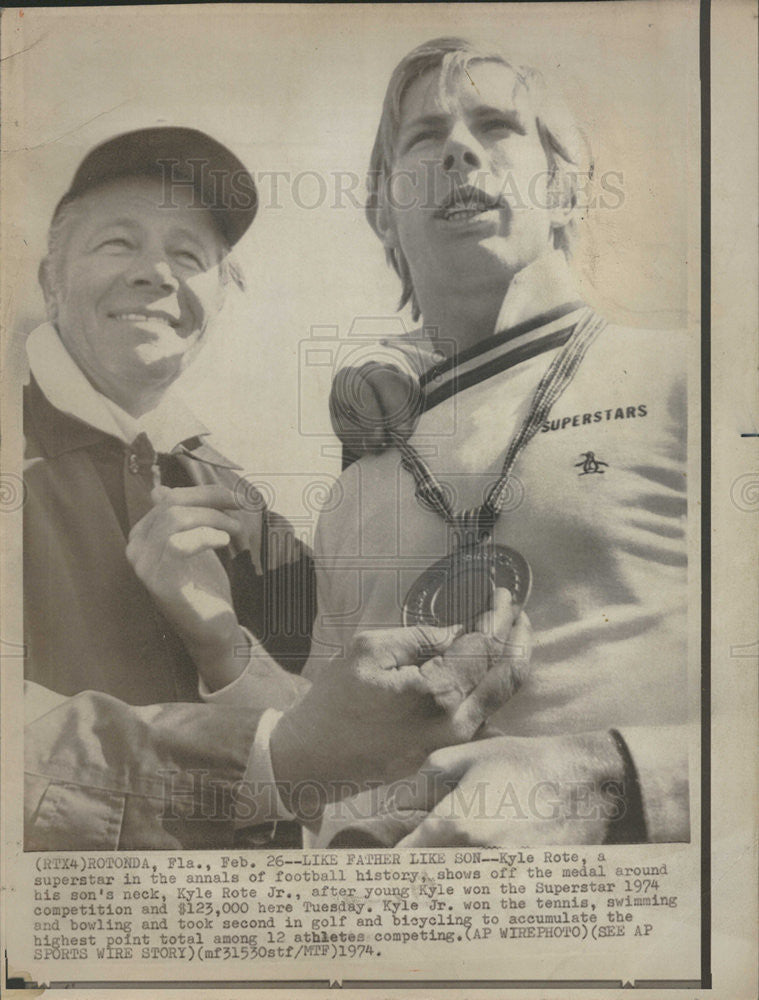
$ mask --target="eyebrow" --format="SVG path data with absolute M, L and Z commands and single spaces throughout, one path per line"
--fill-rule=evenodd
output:
M 213 245 L 209 246 L 191 231 L 182 227 L 170 233 L 172 239 L 184 238 L 190 241 L 201 254 L 204 265 L 211 265 L 215 259 L 217 265 L 223 260 L 230 250 L 223 237 L 214 226 L 212 238 Z
M 183 238 L 187 239 L 202 249 L 207 249 L 205 242 L 192 231 L 182 227 L 176 230 L 172 230 L 169 235 L 173 238 Z
M 90 238 L 95 238 L 106 232 L 110 229 L 123 228 L 134 231 L 141 229 L 142 223 L 128 217 L 117 217 L 103 223 L 93 230 Z M 169 237 L 174 239 L 181 238 L 186 239 L 194 244 L 200 249 L 207 250 L 205 242 L 192 231 L 184 227 L 169 231 Z
M 500 107 L 488 105 L 478 105 L 471 113 L 471 117 L 475 120 L 479 120 L 496 115 L 508 120 L 517 130 L 526 131 L 525 119 L 515 107 Z M 453 115 L 449 113 L 431 113 L 426 115 L 422 115 L 402 125 L 399 132 L 399 137 L 402 146 L 405 137 L 421 128 L 447 125 Z
M 97 233 L 110 228 L 123 227 L 133 229 L 138 227 L 138 223 L 131 219 L 127 218 L 112 218 L 98 224 L 92 233 Z
M 509 121 L 516 127 L 524 129 L 526 128 L 525 120 L 516 107 L 501 107 L 486 105 L 481 105 L 473 110 L 472 117 L 478 119 L 497 115 Z
M 451 118 L 451 114 L 439 113 L 432 113 L 419 116 L 410 121 L 401 125 L 399 134 L 402 135 L 410 131 L 414 131 L 420 127 L 425 127 L 441 125 L 445 125 Z

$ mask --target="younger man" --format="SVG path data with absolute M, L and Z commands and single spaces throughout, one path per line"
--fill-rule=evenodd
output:
M 403 286 L 401 301 L 423 320 L 423 330 L 384 345 L 398 348 L 398 374 L 367 367 L 340 375 L 331 400 L 336 427 L 348 447 L 392 446 L 350 465 L 340 481 L 345 502 L 321 518 L 317 540 L 318 606 L 313 659 L 345 644 L 357 629 L 415 621 L 440 621 L 482 582 L 477 564 L 511 590 L 518 604 L 527 600 L 536 638 L 532 674 L 521 691 L 492 720 L 509 736 L 530 737 L 533 780 L 626 779 L 629 796 L 625 839 L 687 839 L 687 748 L 665 728 L 686 720 L 685 345 L 677 333 L 610 327 L 580 300 L 567 263 L 578 218 L 578 184 L 591 171 L 584 139 L 537 73 L 460 39 L 443 38 L 421 45 L 402 60 L 390 79 L 371 162 L 367 216 Z M 494 740 L 446 751 L 431 769 L 436 775 L 525 775 L 513 742 Z M 434 840 L 518 838 L 513 829 L 492 833 L 467 816 L 460 827 Z M 583 836 L 554 827 L 540 837 Z M 584 834 L 591 839 L 610 835 L 603 824 Z M 408 439 L 409 415 L 422 412 Z

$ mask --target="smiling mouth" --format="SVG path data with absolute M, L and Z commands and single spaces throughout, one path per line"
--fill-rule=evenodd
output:
M 166 313 L 160 312 L 127 311 L 109 313 L 111 318 L 116 320 L 135 323 L 158 322 L 168 326 L 173 329 L 178 326 L 178 320 Z

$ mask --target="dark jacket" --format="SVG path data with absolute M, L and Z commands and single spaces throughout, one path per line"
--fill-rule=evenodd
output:
M 94 689 L 135 705 L 199 700 L 197 672 L 180 639 L 156 607 L 126 558 L 125 547 L 130 528 L 150 509 L 151 465 L 131 446 L 52 407 L 33 379 L 24 394 L 24 426 L 26 438 L 24 533 L 24 608 L 27 679 L 67 696 Z M 240 476 L 239 469 L 197 437 L 184 443 L 182 453 L 158 456 L 162 483 L 172 487 L 214 482 L 239 490 L 247 508 L 239 514 L 247 530 L 248 547 L 241 552 L 221 551 L 219 556 L 229 575 L 238 618 L 285 668 L 298 673 L 307 659 L 315 604 L 312 561 L 308 550 L 296 539 L 288 522 L 266 508 L 258 493 Z

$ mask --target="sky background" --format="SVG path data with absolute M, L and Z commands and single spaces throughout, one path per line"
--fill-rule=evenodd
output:
M 488 40 L 516 61 L 536 65 L 559 89 L 590 137 L 599 178 L 612 171 L 624 197 L 620 207 L 591 212 L 574 264 L 583 292 L 613 321 L 664 329 L 685 325 L 697 309 L 693 251 L 699 226 L 698 5 L 690 0 L 633 3 L 410 5 L 238 5 L 3 10 L 4 67 L 2 121 L 2 317 L 6 351 L 45 317 L 35 277 L 50 216 L 82 157 L 93 145 L 123 130 L 159 124 L 182 124 L 203 129 L 229 145 L 258 179 L 261 202 L 259 216 L 236 250 L 248 281 L 247 292 L 230 294 L 219 328 L 184 380 L 183 392 L 200 417 L 214 429 L 216 443 L 268 486 L 267 494 L 282 513 L 299 516 L 312 483 L 328 482 L 340 468 L 325 409 L 332 369 L 326 362 L 314 367 L 308 345 L 318 336 L 319 360 L 344 358 L 353 343 L 412 327 L 409 316 L 394 313 L 400 287 L 358 203 L 387 80 L 398 60 L 418 42 L 450 33 Z M 362 178 L 352 197 L 338 194 L 340 174 Z M 273 197 L 271 171 L 289 172 Z

